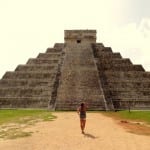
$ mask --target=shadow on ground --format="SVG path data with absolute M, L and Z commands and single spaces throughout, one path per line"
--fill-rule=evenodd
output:
M 85 137 L 94 139 L 99 138 L 93 135 L 88 133 L 84 133 L 84 137 Z

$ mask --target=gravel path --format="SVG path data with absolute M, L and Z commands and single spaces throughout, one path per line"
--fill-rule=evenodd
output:
M 87 122 L 86 127 L 85 134 L 81 134 L 79 123 L 79 119 L 76 112 L 56 112 L 52 113 L 58 117 L 55 121 L 47 122 L 41 122 L 25 130 L 35 132 L 29 137 L 16 139 L 14 140 L 0 140 L 0 149 L 3 150 L 150 150 L 150 136 L 146 136 L 133 134 L 127 132 L 113 120 L 99 113 L 87 113 Z

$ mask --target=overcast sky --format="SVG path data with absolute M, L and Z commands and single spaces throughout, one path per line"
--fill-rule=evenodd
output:
M 38 53 L 45 52 L 47 47 L 52 47 L 56 43 L 64 43 L 64 29 L 97 29 L 97 42 L 102 42 L 106 46 L 111 46 L 114 52 L 120 52 L 124 58 L 130 58 L 133 64 L 142 64 L 144 68 L 148 71 L 150 71 L 150 4 L 150 0 L 0 0 L 0 79 L 6 71 L 13 71 L 20 64 L 26 64 L 27 60 L 32 57 L 33 58 L 37 57 Z

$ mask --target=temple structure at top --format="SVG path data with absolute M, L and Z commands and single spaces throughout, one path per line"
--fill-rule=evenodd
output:
M 96 43 L 96 30 L 65 30 L 65 37 L 64 37 L 66 45 L 67 44 L 80 44 L 78 43 L 82 44 L 85 44 L 90 43 L 88 44 L 95 43 Z

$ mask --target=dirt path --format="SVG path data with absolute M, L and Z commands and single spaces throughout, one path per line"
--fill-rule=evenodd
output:
M 122 127 L 117 124 L 110 118 L 106 117 L 101 114 L 97 113 L 87 113 L 87 122 L 86 126 L 85 135 L 81 134 L 79 124 L 79 120 L 78 116 L 76 112 L 59 112 L 53 114 L 59 117 L 55 121 L 47 122 L 41 122 L 30 128 L 26 129 L 28 131 L 33 131 L 34 133 L 29 137 L 12 140 L 0 140 L 0 149 L 3 150 L 150 150 L 150 136 L 145 136 L 132 134 L 125 131 Z

